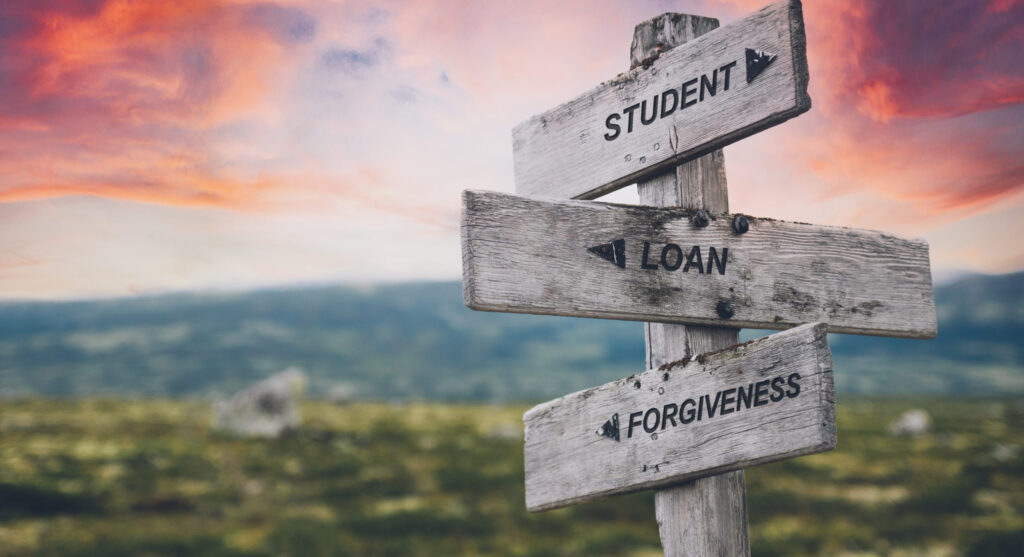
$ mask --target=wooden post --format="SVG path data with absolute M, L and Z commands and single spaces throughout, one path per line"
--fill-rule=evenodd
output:
M 655 497 L 656 514 L 664 552 L 667 557 L 726 556 L 750 556 L 743 470 L 692 481 L 672 488 L 657 490 Z M 637 184 L 641 204 L 656 206 L 676 206 L 718 213 L 729 212 L 723 151 L 717 150 L 696 160 L 677 166 L 674 170 Z M 645 323 L 647 355 L 646 368 L 651 369 L 681 358 L 723 348 L 738 342 L 738 329 L 688 326 L 677 324 Z M 719 27 L 718 19 L 672 13 L 659 16 L 636 26 L 631 51 L 631 66 L 635 67 L 663 51 L 677 46 Z

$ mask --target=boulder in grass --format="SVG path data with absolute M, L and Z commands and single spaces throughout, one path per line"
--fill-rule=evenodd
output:
M 299 368 L 291 367 L 283 371 L 255 384 L 226 400 L 215 401 L 213 408 L 213 430 L 240 436 L 274 438 L 285 432 L 297 429 L 301 421 L 299 404 L 308 383 L 306 376 Z
M 356 399 L 356 390 L 354 386 L 348 383 L 336 383 L 327 391 L 327 400 L 332 403 L 338 405 L 345 405 L 354 402 Z
M 925 410 L 919 409 L 913 409 L 905 412 L 896 420 L 889 424 L 888 429 L 890 434 L 900 436 L 916 436 L 923 435 L 929 432 L 931 424 L 931 420 L 929 415 Z

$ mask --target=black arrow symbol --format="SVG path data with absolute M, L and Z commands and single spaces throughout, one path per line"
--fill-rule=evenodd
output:
M 621 268 L 625 268 L 625 244 L 624 239 L 617 239 L 612 242 L 591 247 L 586 249 L 591 252 L 600 256 L 608 261 L 613 263 Z
M 610 438 L 616 441 L 620 441 L 619 430 L 619 420 L 618 415 L 616 412 L 611 418 L 605 422 L 597 432 L 598 435 Z
M 746 52 L 746 75 L 747 83 L 751 82 L 769 65 L 778 57 L 774 54 L 770 54 L 764 51 L 756 51 L 747 47 Z

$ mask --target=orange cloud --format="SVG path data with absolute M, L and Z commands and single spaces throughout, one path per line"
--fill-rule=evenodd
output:
M 82 193 L 169 204 L 253 208 L 299 186 L 304 176 L 316 176 L 325 195 L 359 195 L 342 185 L 368 168 L 379 170 L 393 155 L 381 135 L 405 130 L 381 111 L 391 107 L 354 88 L 330 92 L 346 98 L 345 116 L 321 136 L 265 147 L 250 137 L 251 127 L 266 123 L 264 134 L 290 133 L 284 105 L 306 102 L 294 89 L 316 63 L 333 66 L 332 84 L 356 81 L 380 63 L 380 54 L 344 43 L 352 37 L 387 52 L 387 72 L 404 77 L 402 97 L 457 102 L 416 113 L 419 137 L 437 137 L 433 157 L 422 155 L 418 162 L 437 160 L 449 138 L 479 133 L 478 121 L 487 117 L 507 127 L 625 69 L 632 24 L 658 13 L 655 4 L 554 5 L 548 2 L 497 4 L 398 1 L 380 9 L 369 4 L 317 5 L 307 9 L 334 18 L 321 28 L 313 12 L 279 4 L 226 1 L 139 2 L 98 0 L 91 7 L 56 1 L 13 3 L 14 32 L 0 35 L 0 201 Z M 776 145 L 821 182 L 830 196 L 866 187 L 889 199 L 924 204 L 933 215 L 968 206 L 976 208 L 1022 188 L 1019 159 L 1024 73 L 1018 60 L 1024 19 L 1020 0 L 946 2 L 857 0 L 846 2 L 805 2 L 814 111 L 775 131 Z M 741 15 L 767 3 L 755 0 L 725 0 L 690 8 L 694 11 Z M 338 165 L 319 146 L 315 157 L 294 143 L 345 142 L 345 164 Z M 310 40 L 320 32 L 340 46 L 323 54 Z M 377 191 L 397 186 L 377 180 Z
M 109 0 L 89 9 L 73 11 L 61 3 L 27 3 L 12 10 L 18 19 L 15 33 L 0 37 L 0 158 L 0 200 L 19 200 L 70 194 L 86 194 L 181 205 L 245 204 L 253 194 L 270 186 L 264 181 L 238 177 L 235 169 L 220 164 L 208 138 L 221 126 L 244 120 L 263 120 L 275 114 L 271 93 L 288 70 L 286 65 L 315 29 L 315 19 L 299 11 L 267 4 L 244 5 L 190 0 L 171 2 L 140 2 Z

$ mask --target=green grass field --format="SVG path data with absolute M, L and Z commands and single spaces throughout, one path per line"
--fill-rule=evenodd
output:
M 660 548 L 650 492 L 534 515 L 524 512 L 521 407 L 406 404 L 303 405 L 304 427 L 296 434 L 275 441 L 237 440 L 209 432 L 210 409 L 206 403 L 157 400 L 22 400 L 0 401 L 0 553 L 4 555 L 130 556 L 148 555 L 251 556 L 386 555 L 659 555 Z M 1018 556 L 1024 547 L 1024 401 L 890 400 L 841 399 L 838 405 L 839 446 L 835 451 L 747 470 L 748 500 L 753 555 Z M 914 439 L 892 437 L 884 429 L 901 411 L 924 407 L 933 418 L 933 432 Z

